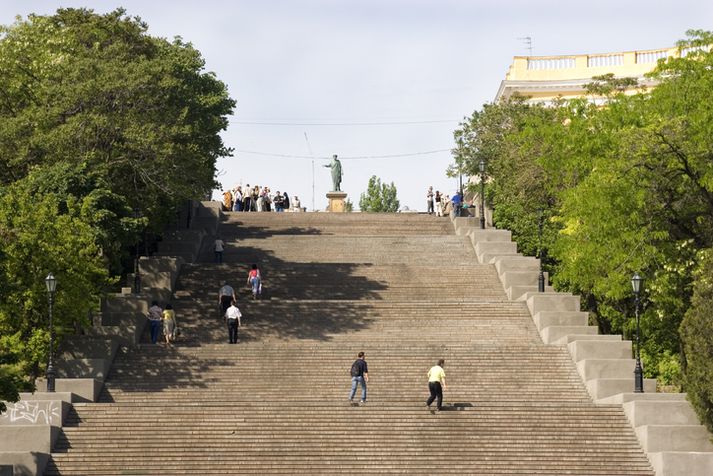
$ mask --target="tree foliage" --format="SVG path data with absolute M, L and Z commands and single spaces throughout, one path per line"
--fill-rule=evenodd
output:
M 32 15 L 9 26 L 0 27 L 0 297 L 0 399 L 15 400 L 18 390 L 31 386 L 31 376 L 41 373 L 47 358 L 47 299 L 43 279 L 51 270 L 59 280 L 55 311 L 58 335 L 86 322 L 88 312 L 96 307 L 103 292 L 122 274 L 122 260 L 146 228 L 157 233 L 175 216 L 176 207 L 185 200 L 202 198 L 215 184 L 215 160 L 230 153 L 220 136 L 235 105 L 223 83 L 204 69 L 204 60 L 194 47 L 178 38 L 172 41 L 147 35 L 147 24 L 119 9 L 101 16 L 88 9 L 60 9 L 51 16 Z M 134 209 L 141 210 L 141 218 L 134 217 Z
M 389 184 L 382 183 L 380 178 L 374 175 L 369 180 L 366 191 L 361 194 L 359 204 L 361 211 L 366 212 L 397 212 L 400 204 L 397 198 L 397 191 L 393 181 Z
M 713 364 L 713 318 L 713 258 L 713 254 L 710 249 L 701 253 L 701 266 L 696 275 L 696 282 L 691 307 L 687 312 L 681 326 L 681 332 L 684 344 L 685 381 L 688 392 L 688 397 L 701 419 L 705 423 L 709 430 L 713 432 Z
M 489 180 L 486 196 L 494 208 L 495 225 L 511 229 L 522 250 L 534 255 L 539 240 L 537 218 L 541 212 L 545 218 L 543 245 L 554 285 L 559 289 L 581 294 L 584 308 L 590 311 L 602 331 L 633 336 L 634 322 L 630 278 L 635 271 L 646 277 L 642 323 L 644 365 L 647 376 L 659 376 L 664 383 L 681 383 L 678 359 L 682 342 L 678 328 L 689 305 L 700 250 L 712 247 L 713 226 L 713 111 L 709 98 L 713 85 L 713 35 L 695 30 L 678 46 L 687 54 L 661 61 L 651 77 L 659 83 L 655 88 L 627 95 L 622 92 L 634 82 L 606 76 L 595 78 L 588 91 L 607 100 L 605 108 L 586 98 L 558 102 L 548 107 L 529 103 L 523 98 L 487 105 L 463 122 L 455 133 L 454 168 L 476 175 L 480 159 L 486 161 Z

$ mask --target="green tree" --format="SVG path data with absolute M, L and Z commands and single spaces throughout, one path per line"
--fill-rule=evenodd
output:
M 147 24 L 119 9 L 101 16 L 88 9 L 59 9 L 53 16 L 32 15 L 0 30 L 0 227 L 0 399 L 14 400 L 19 390 L 31 387 L 31 377 L 40 373 L 47 359 L 46 298 L 43 279 L 51 270 L 60 281 L 55 305 L 58 336 L 86 322 L 88 311 L 97 306 L 103 291 L 117 280 L 110 277 L 121 272 L 121 260 L 144 227 L 159 233 L 174 216 L 176 206 L 188 199 L 202 198 L 214 185 L 216 158 L 231 154 L 219 137 L 235 105 L 223 83 L 205 69 L 200 53 L 179 38 L 169 41 L 147 35 Z M 133 218 L 134 209 L 139 207 L 144 218 Z
M 688 397 L 702 421 L 707 426 L 709 431 L 713 431 L 713 321 L 711 317 L 713 313 L 713 255 L 709 249 L 701 253 L 701 265 L 696 275 L 696 282 L 691 306 L 681 324 L 681 331 L 684 347 L 685 380 Z
M 30 15 L 27 20 L 0 29 L 0 81 L 3 85 L 3 95 L 0 101 L 0 156 L 7 158 L 0 166 L 0 183 L 10 183 L 25 176 L 32 167 L 63 162 L 83 167 L 86 174 L 100 176 L 111 192 L 124 196 L 130 208 L 139 207 L 155 229 L 160 230 L 182 200 L 201 197 L 214 186 L 215 160 L 230 153 L 218 134 L 227 127 L 227 117 L 236 103 L 228 97 L 226 87 L 211 73 L 203 72 L 204 62 L 199 52 L 178 38 L 171 42 L 146 35 L 147 25 L 138 18 L 126 16 L 122 8 L 101 16 L 86 9 L 60 9 L 52 16 Z
M 400 204 L 397 198 L 397 191 L 393 181 L 389 184 L 382 183 L 380 178 L 374 175 L 369 180 L 366 192 L 361 193 L 359 204 L 361 211 L 366 212 L 397 212 Z
M 55 301 L 55 325 L 59 340 L 65 332 L 72 332 L 77 325 L 86 325 L 89 311 L 96 310 L 102 291 L 111 281 L 96 241 L 96 231 L 81 218 L 82 204 L 71 199 L 61 205 L 66 209 L 60 211 L 60 200 L 55 194 L 31 194 L 30 180 L 20 180 L 0 193 L 0 235 L 2 239 L 0 269 L 0 284 L 3 297 L 0 303 L 0 389 L 6 393 L 3 397 L 12 397 L 13 390 L 32 387 L 30 376 L 38 376 L 46 363 L 48 335 L 47 314 L 47 297 L 44 280 L 51 271 L 58 279 L 58 290 Z
M 581 294 L 584 308 L 592 313 L 602 331 L 633 336 L 633 305 L 629 281 L 635 271 L 646 277 L 645 309 L 642 315 L 643 357 L 647 376 L 661 375 L 667 383 L 680 383 L 677 355 L 682 343 L 678 328 L 689 304 L 700 250 L 713 246 L 713 114 L 708 97 L 713 86 L 713 34 L 694 30 L 680 46 L 687 55 L 662 61 L 652 75 L 659 83 L 656 88 L 629 96 L 621 93 L 631 82 L 598 77 L 589 89 L 592 94 L 607 95 L 606 108 L 593 105 L 587 98 L 557 103 L 549 107 L 530 105 L 517 98 L 508 102 L 484 106 L 455 131 L 454 169 L 476 174 L 479 160 L 487 162 L 488 200 L 494 207 L 495 225 L 510 228 L 520 247 L 529 254 L 535 253 L 537 237 L 536 212 L 543 208 L 545 218 L 544 248 L 548 251 L 548 265 L 555 288 Z

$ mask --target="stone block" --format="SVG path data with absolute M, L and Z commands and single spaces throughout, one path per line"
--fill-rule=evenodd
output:
M 155 300 L 155 301 L 159 302 L 162 306 L 166 303 L 172 301 L 173 294 L 170 289 L 162 288 L 142 288 L 142 295 L 147 301 L 149 303 Z
M 57 363 L 57 376 L 61 378 L 67 378 L 71 379 L 80 378 L 86 378 L 90 377 L 99 380 L 104 381 L 108 375 L 112 363 L 109 359 L 93 358 L 86 358 L 84 359 L 79 359 L 59 360 Z
M 125 313 L 140 313 L 144 315 L 148 314 L 149 303 L 146 296 L 138 295 L 110 295 L 102 303 L 102 314 Z
M 507 289 L 506 292 L 510 300 L 522 301 L 526 300 L 528 295 L 530 294 L 539 292 L 539 288 L 538 285 L 520 285 L 516 286 L 513 286 Z M 545 293 L 554 293 L 555 291 L 553 287 L 549 286 L 545 286 Z
M 635 359 L 587 359 L 577 362 L 577 368 L 580 375 L 584 381 L 590 380 L 596 378 L 623 378 L 621 379 L 633 378 L 633 374 L 635 363 Z
M 60 427 L 44 424 L 28 425 L 4 425 L 0 426 L 0 440 L 3 444 L 2 451 L 13 452 L 29 452 L 50 453 L 56 439 L 59 434 Z
M 713 453 L 703 452 L 678 452 L 668 451 L 666 452 L 652 452 L 647 455 L 657 476 L 711 476 L 713 465 Z
M 497 242 L 495 241 L 482 241 L 475 245 L 475 252 L 481 263 L 486 264 L 490 261 L 483 261 L 484 254 L 491 258 L 497 255 L 517 255 L 517 243 L 510 241 Z
M 91 336 L 84 335 L 82 336 L 68 336 L 63 339 L 58 354 L 60 360 L 69 359 L 92 358 L 102 358 L 113 361 L 118 348 L 118 342 L 112 338 L 95 338 Z
M 622 405 L 625 412 L 633 427 L 637 427 L 645 425 L 700 425 L 699 419 L 688 401 L 677 401 L 635 400 L 627 402 Z
M 588 323 L 588 313 L 580 311 L 540 311 L 533 316 L 533 319 L 536 325 L 539 330 L 551 326 L 586 326 Z
M 538 279 L 539 271 L 521 271 L 515 270 L 513 271 L 506 271 L 499 276 L 505 290 L 513 286 L 538 286 Z M 544 272 L 545 284 L 548 284 L 548 273 Z
M 680 451 L 707 452 L 713 452 L 713 445 L 710 440 L 711 435 L 703 425 L 644 425 L 636 428 L 636 434 L 643 449 L 647 452 Z
M 169 272 L 157 272 L 153 273 L 143 273 L 141 277 L 141 282 L 142 288 L 163 288 L 173 290 L 174 280 L 174 275 Z
M 567 335 L 572 334 L 582 335 L 583 334 L 589 334 L 596 335 L 598 331 L 598 328 L 593 326 L 548 326 L 540 331 L 542 339 L 545 344 L 552 344 Z
M 111 326 L 105 326 L 95 327 L 88 330 L 88 335 L 96 337 L 112 337 L 121 346 L 131 346 L 140 343 L 147 321 L 144 317 L 139 325 Z
M 35 476 L 44 474 L 49 458 L 49 453 L 37 452 L 17 452 L 0 450 L 0 467 L 6 473 L 0 472 L 0 475 L 4 476 L 7 474 L 10 476 Z M 10 468 L 9 472 L 5 468 Z
M 630 359 L 632 355 L 631 341 L 625 341 L 617 340 L 611 341 L 607 340 L 603 341 L 593 340 L 577 340 L 568 344 L 568 349 L 574 361 L 578 362 L 585 359 Z
M 6 403 L 8 410 L 0 415 L 0 426 L 51 425 L 61 427 L 71 406 L 70 402 L 59 399 L 35 400 L 26 400 L 22 399 L 14 403 Z
M 499 275 L 503 274 L 505 272 L 514 270 L 539 272 L 539 259 L 532 257 L 521 256 L 515 255 L 517 256 L 500 256 L 493 260 L 493 262 Z
M 662 393 L 658 392 L 646 393 L 625 392 L 608 397 L 599 401 L 598 403 L 607 404 L 622 404 L 630 401 L 639 400 L 675 401 L 686 401 L 686 393 Z
M 74 394 L 73 401 L 80 402 L 96 402 L 104 382 L 94 378 L 55 378 L 55 390 L 58 392 L 68 392 Z M 37 389 L 46 389 L 46 380 L 43 378 L 38 378 L 35 383 Z
M 474 247 L 481 241 L 495 241 L 500 242 L 507 241 L 511 241 L 511 232 L 508 230 L 500 230 L 492 228 L 481 229 L 477 228 L 468 230 L 467 236 L 469 236 Z
M 60 400 L 64 402 L 70 403 L 76 401 L 74 395 L 69 392 L 46 392 L 42 389 L 33 393 L 25 392 L 20 392 L 20 399 L 25 401 L 42 400 Z
M 121 312 L 103 313 L 101 322 L 102 326 L 135 326 L 147 320 L 147 312 L 139 312 L 133 311 L 131 312 Z
M 452 219 L 456 235 L 461 236 L 466 236 L 469 230 L 479 227 L 479 219 L 472 217 L 455 217 Z
M 598 403 L 603 399 L 621 393 L 633 391 L 634 385 L 634 379 L 633 374 L 628 378 L 602 378 L 592 379 L 585 382 L 588 391 L 593 400 Z M 644 391 L 653 393 L 656 392 L 656 379 L 644 379 Z
M 573 334 L 565 336 L 552 344 L 561 345 L 568 345 L 573 342 L 583 340 L 588 341 L 611 342 L 618 342 L 622 341 L 622 335 L 602 335 L 604 334 L 592 335 Z
M 170 257 L 142 257 L 139 262 L 140 267 L 142 274 L 159 273 L 161 272 L 178 273 L 184 263 L 182 259 Z
M 526 300 L 529 310 L 533 316 L 539 312 L 544 311 L 580 311 L 580 296 L 566 293 L 528 293 Z

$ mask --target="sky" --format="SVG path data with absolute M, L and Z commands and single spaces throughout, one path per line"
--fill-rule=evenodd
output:
M 8 25 L 30 13 L 51 14 L 59 7 L 87 7 L 103 14 L 120 6 L 149 24 L 149 34 L 170 39 L 179 36 L 196 46 L 206 60 L 206 71 L 214 72 L 238 104 L 223 137 L 225 145 L 234 149 L 234 155 L 217 161 L 217 180 L 227 189 L 239 184 L 262 185 L 297 196 L 308 210 L 323 210 L 327 204 L 326 193 L 332 188 L 330 170 L 323 167 L 334 153 L 340 157 L 343 169 L 342 189 L 356 207 L 372 175 L 396 186 L 401 206 L 424 212 L 428 185 L 451 196 L 458 188 L 458 178 L 448 178 L 445 171 L 452 161 L 453 133 L 464 119 L 493 99 L 514 56 L 530 54 L 524 37 L 531 37 L 533 55 L 587 54 L 671 47 L 690 29 L 713 30 L 713 1 L 707 0 L 601 0 L 586 2 L 545 0 L 124 0 L 120 3 L 105 1 L 0 0 L 0 24 Z

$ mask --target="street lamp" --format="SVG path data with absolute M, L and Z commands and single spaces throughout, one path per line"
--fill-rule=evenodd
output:
M 481 159 L 479 163 L 480 179 L 481 190 L 480 191 L 480 228 L 485 230 L 485 223 L 484 200 L 484 192 L 485 170 L 485 161 Z
M 643 280 L 636 272 L 631 279 L 632 288 L 635 296 L 635 307 L 636 329 L 636 353 L 635 357 L 636 361 L 634 373 L 635 379 L 635 386 L 634 393 L 644 393 L 643 382 L 643 373 L 640 358 L 640 324 L 639 307 L 641 287 Z
M 139 239 L 137 236 L 135 247 L 135 256 L 134 279 L 134 290 L 137 295 L 141 292 L 141 280 L 139 268 L 139 260 L 140 256 L 139 249 Z M 138 207 L 134 209 L 134 218 L 138 221 L 139 218 L 141 218 L 141 213 Z
M 48 294 L 49 308 L 49 358 L 46 372 L 47 388 L 47 392 L 55 392 L 55 379 L 56 375 L 54 367 L 53 352 L 53 340 L 54 336 L 53 323 L 53 312 L 54 296 L 56 291 L 57 281 L 53 274 L 49 273 L 45 279 L 46 289 Z
M 538 292 L 543 293 L 545 292 L 545 282 L 543 269 L 542 250 L 543 221 L 543 211 L 544 210 L 540 209 L 538 215 L 538 254 L 537 252 L 539 263 L 538 286 Z

